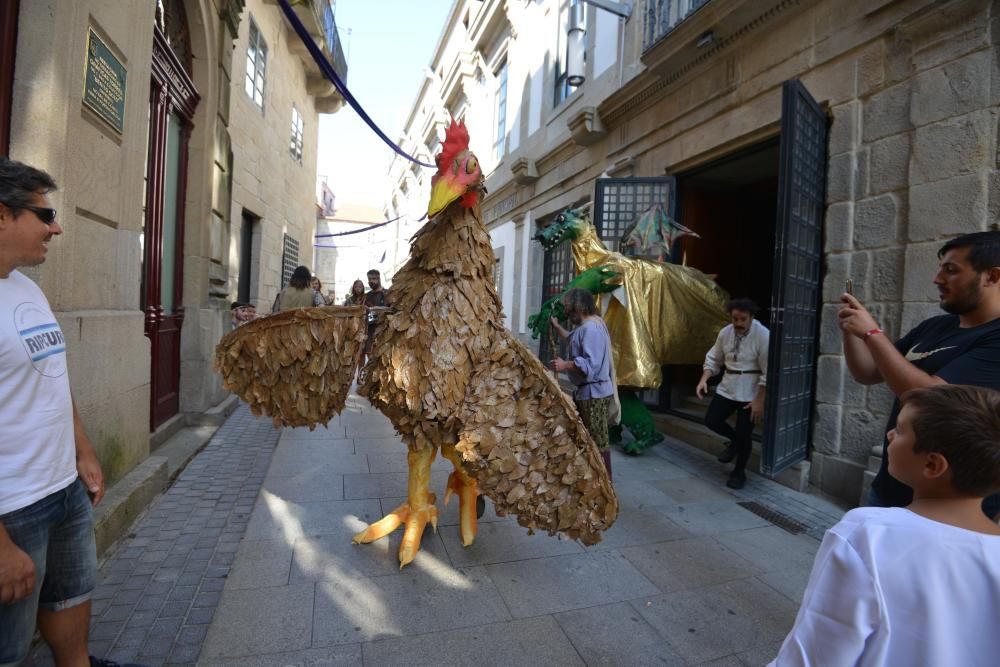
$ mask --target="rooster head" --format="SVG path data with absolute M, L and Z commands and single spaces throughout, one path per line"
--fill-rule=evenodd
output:
M 485 193 L 484 178 L 478 159 L 469 149 L 469 134 L 464 122 L 452 120 L 451 125 L 447 128 L 441 153 L 435 158 L 439 169 L 431 180 L 432 188 L 430 202 L 428 208 L 428 218 L 434 218 L 456 200 L 460 200 L 460 205 L 466 208 L 471 208 L 477 204 L 481 194 Z

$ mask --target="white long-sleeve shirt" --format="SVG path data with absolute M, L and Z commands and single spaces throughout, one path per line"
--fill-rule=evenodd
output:
M 796 621 L 772 665 L 779 667 L 905 666 L 910 667 L 988 667 L 1000 663 L 1000 635 L 995 628 L 1000 615 L 1000 538 L 937 522 L 901 508 L 862 508 L 849 511 L 842 520 L 826 533 L 815 562 Z
M 732 324 L 726 326 L 719 332 L 716 342 L 705 356 L 704 369 L 715 375 L 727 368 L 731 370 L 744 371 L 760 370 L 760 373 L 742 374 L 726 373 L 715 391 L 725 398 L 740 402 L 749 402 L 754 400 L 758 386 L 766 386 L 769 339 L 769 329 L 753 318 L 749 331 L 741 338 L 736 336 L 735 330 Z

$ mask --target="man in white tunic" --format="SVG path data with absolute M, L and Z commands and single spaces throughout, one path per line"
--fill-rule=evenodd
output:
M 732 321 L 719 332 L 716 342 L 706 355 L 703 373 L 695 391 L 700 399 L 708 393 L 708 380 L 720 372 L 724 373 L 706 415 L 705 422 L 708 427 L 729 440 L 729 445 L 717 458 L 722 463 L 732 462 L 735 457 L 735 466 L 726 483 L 729 488 L 741 489 L 746 481 L 745 468 L 752 451 L 752 435 L 753 425 L 760 422 L 763 414 L 767 369 L 769 337 L 769 330 L 754 318 L 757 305 L 749 299 L 734 299 L 726 305 Z M 726 421 L 735 412 L 737 416 L 735 429 Z

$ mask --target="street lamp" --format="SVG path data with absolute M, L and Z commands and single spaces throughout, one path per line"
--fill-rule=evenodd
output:
M 567 52 L 566 59 L 567 83 L 574 87 L 582 85 L 585 81 L 585 60 L 586 30 L 583 7 L 583 3 L 587 3 L 612 13 L 627 20 L 631 16 L 632 4 L 627 2 L 616 2 L 612 0 L 579 0 L 572 5 L 567 37 Z

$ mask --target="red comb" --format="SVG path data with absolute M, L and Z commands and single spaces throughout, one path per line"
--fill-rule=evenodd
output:
M 439 170 L 450 164 L 457 155 L 469 148 L 469 133 L 463 121 L 455 121 L 453 117 L 451 124 L 446 130 L 445 135 L 445 140 L 442 145 L 442 149 L 436 160 Z

